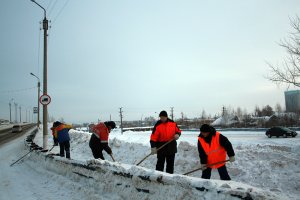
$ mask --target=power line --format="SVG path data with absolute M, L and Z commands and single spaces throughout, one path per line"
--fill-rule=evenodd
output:
M 69 2 L 69 0 L 66 0 L 66 1 L 63 6 L 60 10 L 56 16 L 56 17 L 53 18 L 52 26 L 56 21 L 57 19 L 60 15 Z
M 51 13 L 53 10 L 55 6 L 58 1 L 59 0 L 55 0 L 54 4 L 53 4 L 48 13 L 48 19 L 49 17 L 51 14 Z
M 50 6 L 53 1 L 51 0 L 49 0 L 49 3 L 46 9 L 47 10 L 49 10 Z
M 0 91 L 0 93 L 13 93 L 22 92 L 30 90 L 37 88 L 36 85 L 35 87 L 27 88 L 20 89 L 10 90 L 4 90 Z

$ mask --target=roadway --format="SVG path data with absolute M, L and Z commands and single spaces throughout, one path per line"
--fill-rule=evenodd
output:
M 25 134 L 28 130 L 33 128 L 33 127 L 37 125 L 35 124 L 26 124 L 22 125 L 22 132 L 17 133 L 13 133 L 11 132 L 12 128 L 10 126 L 9 128 L 0 130 L 0 146 L 17 138 Z

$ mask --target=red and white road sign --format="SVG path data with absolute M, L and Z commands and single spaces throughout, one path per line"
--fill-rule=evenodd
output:
M 45 94 L 40 97 L 40 102 L 42 105 L 46 105 L 50 104 L 51 101 L 51 97 L 49 95 Z

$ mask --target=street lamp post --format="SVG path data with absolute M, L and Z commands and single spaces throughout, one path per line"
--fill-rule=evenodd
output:
M 10 123 L 12 123 L 11 114 L 11 107 L 12 103 L 11 105 L 12 101 L 14 101 L 13 97 L 9 102 L 10 116 Z
M 18 104 L 15 102 L 14 101 L 15 111 L 15 123 L 17 123 L 17 108 Z
M 38 111 L 37 116 L 38 114 L 37 121 L 37 126 L 39 129 L 40 121 L 40 105 L 39 101 L 40 95 L 40 81 L 39 76 L 38 78 L 35 74 L 31 73 L 29 74 L 37 78 L 38 80 L 38 96 L 37 100 L 38 106 Z
M 44 35 L 44 56 L 43 79 L 43 95 L 47 95 L 47 35 L 48 25 L 48 21 L 46 17 L 46 9 L 39 4 L 34 0 L 30 0 L 38 6 L 43 9 L 44 13 L 43 25 Z M 45 150 L 47 149 L 47 145 L 48 137 L 47 139 L 48 133 L 48 127 L 47 125 L 48 119 L 47 105 L 43 105 L 43 149 Z
M 21 105 L 19 106 L 20 114 L 19 112 L 20 116 L 20 124 L 22 121 L 21 116 L 22 114 L 21 109 Z

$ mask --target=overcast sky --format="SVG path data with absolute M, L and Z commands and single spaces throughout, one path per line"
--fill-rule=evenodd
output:
M 269 104 L 274 107 L 277 102 L 284 106 L 284 91 L 288 88 L 284 86 L 278 87 L 264 78 L 268 73 L 267 61 L 278 65 L 287 54 L 277 43 L 291 31 L 290 19 L 300 14 L 300 0 L 234 0 L 196 1 L 129 0 L 110 1 L 96 0 L 85 1 L 79 0 L 39 0 L 40 4 L 47 8 L 49 20 L 52 20 L 49 36 L 48 61 L 48 92 L 52 99 L 49 109 L 49 114 L 57 119 L 62 117 L 68 122 L 90 122 L 98 119 L 108 120 L 111 113 L 113 120 L 119 120 L 118 108 L 123 107 L 125 120 L 139 119 L 150 115 L 154 116 L 163 109 L 169 111 L 174 106 L 175 117 L 180 117 L 180 112 L 184 112 L 189 117 L 198 117 L 203 109 L 213 115 L 220 113 L 223 105 L 235 108 L 239 106 L 252 112 L 255 105 L 262 106 Z M 43 65 L 43 35 L 39 23 L 43 17 L 43 11 L 29 0 L 0 0 L 0 68 L 0 118 L 9 118 L 9 109 L 8 102 L 12 98 L 22 106 L 23 111 L 36 105 L 37 98 L 36 79 L 28 74 L 32 71 L 42 79 Z

